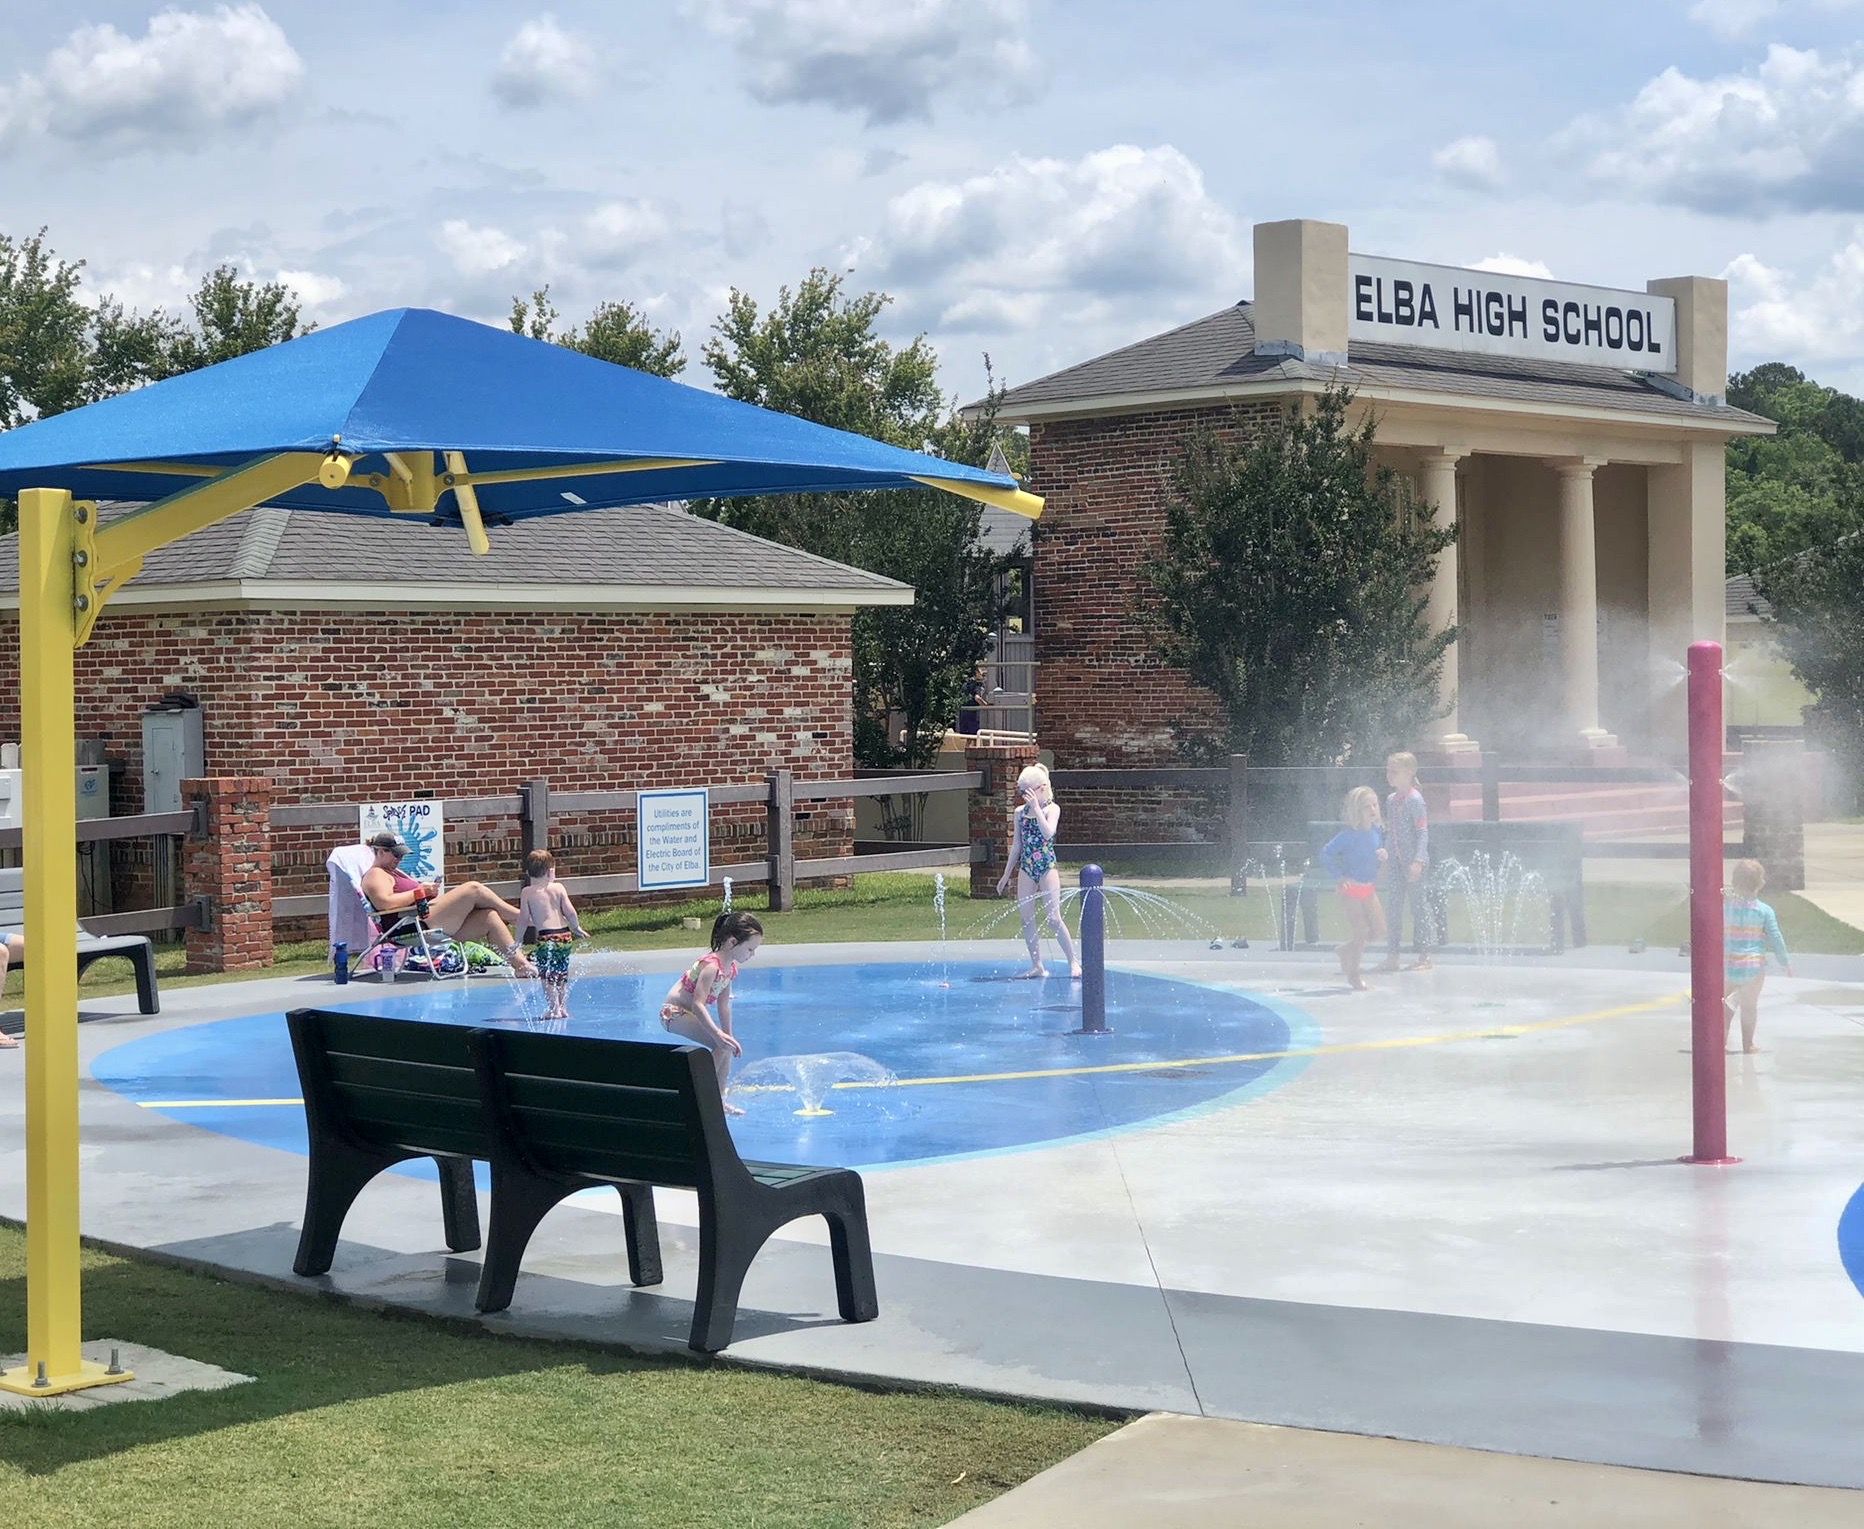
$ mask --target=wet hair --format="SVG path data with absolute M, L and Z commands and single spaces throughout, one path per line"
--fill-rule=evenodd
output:
M 1736 863 L 1730 873 L 1730 887 L 1736 895 L 1750 898 L 1758 895 L 1767 882 L 1763 865 L 1755 859 L 1743 859 Z
M 752 936 L 764 934 L 762 923 L 753 915 L 742 911 L 722 912 L 715 920 L 711 930 L 710 949 L 717 951 L 730 939 L 742 943 Z
M 1407 751 L 1398 751 L 1389 755 L 1386 762 L 1387 771 L 1397 768 L 1415 780 L 1418 769 L 1418 760 L 1414 753 Z
M 548 850 L 538 849 L 527 852 L 524 862 L 524 873 L 527 881 L 534 881 L 544 876 L 554 868 L 554 858 Z
M 1341 813 L 1342 819 L 1348 828 L 1359 830 L 1371 828 L 1379 822 L 1380 814 L 1377 794 L 1372 788 L 1362 786 L 1351 789 L 1344 799 Z
M 1051 796 L 1049 771 L 1038 762 L 1025 767 L 1017 777 L 1018 794 L 1031 785 L 1039 786 L 1045 803 Z

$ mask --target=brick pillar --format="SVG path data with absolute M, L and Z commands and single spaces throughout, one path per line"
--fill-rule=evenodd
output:
M 985 844 L 989 857 L 983 861 L 973 860 L 970 869 L 970 888 L 972 897 L 994 897 L 996 881 L 1002 872 L 1010 818 L 1019 803 L 1015 780 L 1021 770 L 1039 759 L 1035 742 L 968 744 L 965 757 L 967 771 L 985 770 L 989 776 L 989 791 L 973 792 L 969 802 L 968 829 L 972 844 Z
M 273 958 L 272 913 L 272 860 L 269 815 L 273 784 L 264 777 L 189 778 L 180 784 L 184 802 L 205 804 L 205 833 L 188 839 L 185 846 L 185 895 L 207 900 L 210 927 L 186 931 L 187 972 L 240 971 L 270 966 Z

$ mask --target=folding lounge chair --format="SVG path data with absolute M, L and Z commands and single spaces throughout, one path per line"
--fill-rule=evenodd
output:
M 456 945 L 451 935 L 426 923 L 423 904 L 400 912 L 379 913 L 369 902 L 361 887 L 362 876 L 374 863 L 374 850 L 366 844 L 349 844 L 335 849 L 325 861 L 329 877 L 329 925 L 333 960 L 335 943 L 345 943 L 351 951 L 350 970 L 356 970 L 379 949 L 387 948 L 397 953 L 397 958 L 412 960 L 417 955 L 429 976 L 445 975 L 446 953 Z

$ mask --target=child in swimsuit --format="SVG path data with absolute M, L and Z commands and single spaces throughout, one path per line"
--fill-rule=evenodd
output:
M 1369 941 L 1385 938 L 1385 923 L 1376 883 L 1388 854 L 1383 844 L 1378 796 L 1370 787 L 1356 787 L 1346 795 L 1342 811 L 1345 827 L 1324 845 L 1319 857 L 1326 870 L 1336 879 L 1348 928 L 1348 938 L 1340 944 L 1336 953 L 1351 988 L 1361 992 L 1368 988 L 1361 974 L 1361 959 Z
M 1037 979 L 1047 977 L 1040 950 L 1040 930 L 1036 916 L 1038 895 L 1042 899 L 1073 978 L 1082 976 L 1077 951 L 1061 913 L 1060 878 L 1054 844 L 1061 808 L 1052 800 L 1048 771 L 1038 763 L 1025 768 L 1018 776 L 1018 791 L 1022 801 L 1012 814 L 1006 856 L 1007 864 L 997 884 L 997 895 L 1003 896 L 1013 870 L 1018 880 L 1018 901 L 1024 939 L 1030 955 L 1030 968 L 1021 976 Z
M 731 985 L 742 961 L 750 959 L 760 946 L 764 931 L 759 920 L 745 912 L 720 913 L 713 926 L 709 951 L 675 981 L 661 1007 L 660 1020 L 668 1031 L 708 1048 L 713 1056 L 721 1098 L 725 1093 L 732 1058 L 742 1051 L 732 1031 Z M 744 1111 L 725 1102 L 725 1113 L 739 1115 Z
M 531 956 L 548 1001 L 544 1019 L 569 1019 L 566 1006 L 572 940 L 587 937 L 567 891 L 557 880 L 552 855 L 546 850 L 534 850 L 525 857 L 526 884 L 519 900 L 520 914 L 514 936 L 521 941 L 527 928 L 534 931 Z
M 1765 884 L 1765 871 L 1759 861 L 1744 859 L 1733 867 L 1725 903 L 1725 952 L 1724 959 L 1725 1003 L 1730 1027 L 1738 1014 L 1740 1020 L 1743 1053 L 1756 1053 L 1755 1035 L 1758 1001 L 1765 981 L 1767 956 L 1770 951 L 1790 978 L 1794 972 L 1773 908 L 1758 899 Z

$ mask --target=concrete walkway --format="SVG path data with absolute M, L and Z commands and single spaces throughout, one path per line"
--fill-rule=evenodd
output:
M 1808 824 L 1806 831 L 1806 867 L 1807 887 L 1801 895 L 1830 916 L 1864 931 L 1864 824 Z
M 1670 1529 L 1689 1524 L 1731 1529 L 1854 1529 L 1864 1518 L 1859 1493 L 1615 1468 L 1211 1419 L 1157 1414 L 1141 1419 L 994 1501 L 951 1521 L 954 1529 L 1267 1529 L 1600 1529 Z

